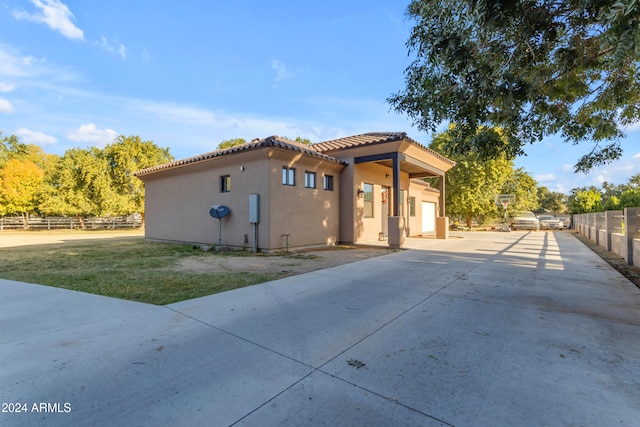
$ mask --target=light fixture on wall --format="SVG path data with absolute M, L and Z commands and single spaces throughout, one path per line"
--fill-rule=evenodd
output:
M 365 193 L 365 191 L 358 187 L 357 188 L 357 198 L 363 198 Z
M 389 178 L 390 177 L 389 173 L 386 173 L 386 178 Z

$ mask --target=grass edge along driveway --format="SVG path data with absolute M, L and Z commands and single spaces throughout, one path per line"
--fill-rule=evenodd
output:
M 184 244 L 149 242 L 140 236 L 98 239 L 92 238 L 91 232 L 76 232 L 85 233 L 86 239 L 70 239 L 62 242 L 33 245 L 23 245 L 0 248 L 0 278 L 56 287 L 158 305 L 163 305 L 252 285 L 289 276 L 291 272 L 271 273 L 256 273 L 249 271 L 202 273 L 187 272 L 172 268 L 182 259 L 190 257 L 229 257 L 268 256 L 243 252 L 203 252 L 200 247 Z M 297 256 L 291 254 L 278 256 Z

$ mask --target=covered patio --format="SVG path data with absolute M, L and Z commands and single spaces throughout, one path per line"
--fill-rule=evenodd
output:
M 384 189 L 388 187 L 390 191 L 390 208 L 386 226 L 388 246 L 394 248 L 403 247 L 411 219 L 405 210 L 403 215 L 403 204 L 407 204 L 409 200 L 403 200 L 403 192 L 407 192 L 410 198 L 416 198 L 416 179 L 437 178 L 439 192 L 437 199 L 433 201 L 437 207 L 435 223 L 436 237 L 442 239 L 448 238 L 448 219 L 445 215 L 445 173 L 456 163 L 408 137 L 403 133 L 372 133 L 312 145 L 314 149 L 340 158 L 349 164 L 343 173 L 343 194 L 347 194 L 340 202 L 345 205 L 353 204 L 353 209 L 344 209 L 341 223 L 355 225 L 354 242 L 360 241 L 357 228 L 361 223 L 363 228 L 368 225 L 359 209 L 359 200 L 364 193 L 363 186 L 367 183 L 371 183 Z M 367 236 L 371 240 L 371 233 L 363 231 L 361 236 Z M 344 230 L 341 234 L 348 236 L 348 230 Z

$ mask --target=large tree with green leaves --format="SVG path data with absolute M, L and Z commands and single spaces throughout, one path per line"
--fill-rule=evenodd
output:
M 217 149 L 220 150 L 226 149 L 246 144 L 246 140 L 242 138 L 235 138 L 231 139 L 222 141 L 218 144 Z
M 7 137 L 3 137 L 0 130 L 0 168 L 4 166 L 6 162 L 12 159 L 24 159 L 29 153 L 29 147 L 25 144 L 20 142 L 19 138 L 15 135 L 11 135 Z
M 174 160 L 167 149 L 162 149 L 150 141 L 144 141 L 138 136 L 120 136 L 102 150 L 95 147 L 85 149 L 77 148 L 68 150 L 57 161 L 45 178 L 45 184 L 41 190 L 39 210 L 46 215 L 76 215 L 82 224 L 82 217 L 97 215 L 126 215 L 132 213 L 144 214 L 144 190 L 143 183 L 133 175 L 135 171 Z
M 22 218 L 24 227 L 27 228 L 29 215 L 38 211 L 41 192 L 44 178 L 56 161 L 57 155 L 45 154 L 41 147 L 31 144 L 23 144 L 18 137 L 14 135 L 3 137 L 0 131 L 0 215 L 19 214 Z
M 566 141 L 574 144 L 589 141 L 593 143 L 590 152 L 576 162 L 576 171 L 587 171 L 593 167 L 619 158 L 622 152 L 619 142 L 625 127 L 640 121 L 640 0 L 575 0 L 571 1 L 543 0 L 413 0 L 408 7 L 408 16 L 416 22 L 406 46 L 415 58 L 406 71 L 406 88 L 388 99 L 397 111 L 408 114 L 421 129 L 434 131 L 441 122 L 451 122 L 457 125 L 448 151 L 463 154 L 473 151 L 489 158 L 503 155 L 512 158 L 523 153 L 525 144 L 541 141 L 546 135 L 560 134 Z M 504 146 L 495 130 L 501 127 L 509 143 Z
M 531 175 L 522 168 L 512 168 L 511 173 L 502 186 L 502 194 L 515 194 L 515 203 L 509 206 L 509 211 L 513 214 L 518 211 L 532 211 L 537 210 L 539 206 L 539 202 L 537 190 L 537 183 Z
M 92 147 L 87 149 L 76 148 L 67 150 L 57 163 L 52 174 L 45 178 L 45 185 L 41 193 L 41 199 L 39 210 L 46 215 L 76 215 L 84 228 L 83 217 L 88 216 L 110 215 L 121 211 L 121 202 L 113 185 L 110 176 L 108 163 L 98 148 Z
M 572 193 L 568 198 L 568 203 L 570 212 L 576 214 L 596 212 L 602 211 L 602 194 L 595 186 L 588 187 L 576 188 L 572 189 Z
M 615 185 L 605 181 L 602 185 L 602 206 L 604 210 L 618 210 L 627 207 L 640 207 L 640 173 L 634 175 L 624 184 Z
M 0 215 L 13 214 L 18 214 L 22 217 L 24 229 L 28 228 L 28 217 L 37 209 L 37 195 L 45 173 L 34 162 L 27 160 L 9 159 L 0 170 Z
M 482 219 L 490 217 L 496 217 L 500 215 L 494 199 L 500 194 L 516 194 L 516 205 L 509 209 L 529 210 L 537 204 L 537 198 L 530 198 L 531 191 L 536 192 L 536 183 L 523 169 L 514 169 L 513 161 L 508 159 L 503 155 L 493 158 L 485 158 L 477 152 L 470 152 L 464 155 L 449 150 L 451 138 L 454 138 L 455 126 L 451 126 L 448 131 L 436 135 L 429 147 L 447 156 L 456 161 L 456 166 L 449 170 L 445 176 L 446 192 L 446 214 L 451 217 L 462 217 L 469 228 L 473 219 Z M 502 144 L 507 144 L 506 139 L 502 138 Z
M 635 189 L 630 189 L 623 192 L 620 197 L 618 208 L 621 209 L 628 207 L 640 207 L 640 187 Z
M 151 141 L 142 141 L 139 136 L 121 136 L 117 137 L 113 143 L 106 146 L 101 154 L 105 159 L 108 165 L 108 170 L 112 186 L 119 200 L 117 204 L 119 208 L 118 214 L 127 214 L 136 212 L 144 215 L 144 185 L 142 181 L 134 176 L 133 173 L 142 169 L 169 162 L 173 160 L 168 148 L 160 148 Z
M 539 204 L 539 209 L 537 210 L 539 213 L 548 212 L 552 212 L 554 216 L 560 213 L 565 212 L 567 208 L 565 203 L 566 197 L 563 193 L 551 191 L 546 187 L 542 186 L 537 188 L 537 193 Z
M 46 154 L 41 147 L 33 144 L 23 144 L 18 137 L 14 135 L 11 135 L 7 137 L 2 137 L 2 133 L 0 130 L 0 169 L 9 160 L 13 159 L 30 161 L 34 163 L 43 170 L 47 168 L 47 163 L 55 159 L 57 156 L 50 154 Z

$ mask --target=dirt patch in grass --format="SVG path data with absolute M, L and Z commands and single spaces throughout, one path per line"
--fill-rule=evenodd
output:
M 596 244 L 590 240 L 576 232 L 572 232 L 573 235 L 615 269 L 623 275 L 640 289 L 640 267 L 629 265 L 624 258 L 613 252 L 608 251 L 604 248 Z
M 228 272 L 250 271 L 256 273 L 270 273 L 299 274 L 332 267 L 391 253 L 392 250 L 384 248 L 370 248 L 342 247 L 341 246 L 319 250 L 311 250 L 293 253 L 268 255 L 255 254 L 247 255 L 231 254 L 212 257 L 190 257 L 179 260 L 170 270 L 178 272 L 188 272 L 194 274 L 206 274 Z

